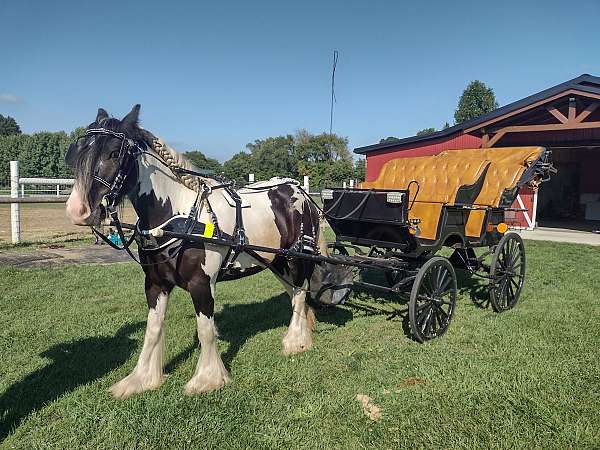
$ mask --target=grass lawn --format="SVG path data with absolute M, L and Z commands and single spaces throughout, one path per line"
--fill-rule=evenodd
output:
M 280 285 L 268 274 L 219 285 L 216 320 L 221 334 L 220 347 L 233 382 L 220 391 L 189 398 L 182 394 L 183 385 L 191 376 L 199 354 L 193 342 L 195 323 L 191 302 L 182 290 L 174 293 L 168 316 L 166 370 L 170 375 L 162 388 L 122 401 L 112 400 L 106 390 L 134 367 L 143 337 L 146 313 L 141 270 L 132 264 L 23 270 L 0 266 L 0 447 L 11 448 L 308 448 L 448 448 L 452 447 L 547 448 L 596 448 L 600 447 L 600 250 L 594 247 L 542 242 L 527 242 L 528 276 L 521 300 L 515 309 L 501 314 L 477 307 L 469 296 L 478 286 L 465 279 L 453 322 L 444 338 L 420 345 L 404 335 L 401 317 L 391 318 L 349 306 L 320 311 L 312 351 L 292 357 L 281 356 L 281 340 L 292 311 Z M 381 420 L 373 421 L 365 416 L 356 394 L 367 394 L 381 410 Z M 389 308 L 362 294 L 352 302 Z

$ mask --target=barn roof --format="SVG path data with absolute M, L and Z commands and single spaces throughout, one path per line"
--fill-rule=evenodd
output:
M 582 74 L 582 75 L 532 95 L 499 108 L 491 112 L 449 128 L 423 136 L 413 136 L 400 139 L 396 141 L 366 146 L 353 149 L 356 154 L 366 154 L 373 151 L 402 146 L 408 144 L 434 140 L 465 132 L 465 131 L 481 124 L 501 118 L 512 112 L 516 111 L 539 102 L 571 89 L 597 95 L 600 95 L 600 77 L 593 76 L 588 74 Z

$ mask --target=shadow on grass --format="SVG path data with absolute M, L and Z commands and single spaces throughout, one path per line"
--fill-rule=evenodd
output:
M 31 373 L 7 389 L 0 398 L 0 442 L 4 440 L 21 422 L 28 415 L 40 409 L 46 404 L 72 391 L 79 386 L 95 381 L 121 365 L 128 359 L 137 347 L 137 342 L 129 336 L 142 328 L 145 323 L 140 322 L 133 324 L 128 324 L 121 327 L 113 337 L 92 337 L 59 344 L 51 347 L 39 356 L 53 360 L 50 364 Z
M 223 361 L 228 370 L 230 370 L 232 361 L 246 342 L 257 334 L 276 328 L 289 325 L 292 313 L 289 296 L 285 294 L 280 294 L 262 302 L 232 305 L 225 305 L 222 311 L 215 315 L 215 322 L 219 330 L 220 338 L 229 343 L 228 349 L 222 356 Z M 341 326 L 352 319 L 352 312 L 341 308 L 315 309 L 317 321 Z M 179 365 L 190 357 L 198 347 L 198 338 L 194 336 L 193 342 L 181 352 L 172 358 L 165 366 L 165 373 L 171 373 Z M 273 348 L 273 352 L 281 352 L 281 347 Z
M 468 271 L 457 270 L 457 276 L 458 290 L 460 294 L 468 294 L 470 297 L 474 305 L 482 309 L 488 308 L 490 304 L 489 285 L 487 281 L 472 275 Z

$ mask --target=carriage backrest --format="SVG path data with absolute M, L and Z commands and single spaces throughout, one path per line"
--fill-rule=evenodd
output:
M 495 207 L 499 206 L 502 195 L 505 190 L 515 188 L 525 170 L 538 160 L 544 151 L 544 147 L 509 147 L 507 148 L 478 149 L 479 152 L 483 151 L 486 158 L 490 160 L 491 164 L 485 179 L 480 193 L 473 203 L 477 205 Z M 471 152 L 475 153 L 478 150 L 466 150 L 467 154 Z
M 514 188 L 526 169 L 545 151 L 542 147 L 508 147 L 500 148 L 449 150 L 433 156 L 414 157 L 393 159 L 385 163 L 377 179 L 371 182 L 362 183 L 361 188 L 406 189 L 412 180 L 419 182 L 418 202 L 432 202 L 453 205 L 459 188 L 482 181 L 481 190 L 473 203 L 478 205 L 497 206 L 504 190 Z M 411 187 L 411 197 L 416 193 L 416 188 Z M 488 168 L 483 180 L 478 180 Z
M 458 191 L 461 186 L 473 184 L 483 172 L 489 162 L 479 156 L 464 156 L 456 152 L 444 152 L 438 155 L 419 157 L 394 159 L 385 163 L 377 179 L 371 182 L 362 183 L 361 188 L 367 189 L 371 188 L 388 189 L 406 189 L 412 181 L 416 181 L 420 187 L 416 200 L 420 202 L 430 202 L 447 204 L 454 202 Z M 411 186 L 411 201 L 416 193 L 416 186 Z

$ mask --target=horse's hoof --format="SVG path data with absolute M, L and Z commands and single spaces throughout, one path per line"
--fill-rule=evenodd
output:
M 146 381 L 140 376 L 138 374 L 132 373 L 120 381 L 114 384 L 109 390 L 110 395 L 116 399 L 123 400 L 133 395 L 141 393 L 148 390 L 152 390 L 156 389 L 162 385 L 163 378 L 161 378 L 156 381 Z
M 195 376 L 191 379 L 187 383 L 184 388 L 184 394 L 190 396 L 197 394 L 213 391 L 219 389 L 231 381 L 227 371 L 219 376 L 211 378 L 201 376 Z
M 309 350 L 312 346 L 312 338 L 309 336 L 299 337 L 287 335 L 282 339 L 283 354 L 286 356 L 301 353 Z

